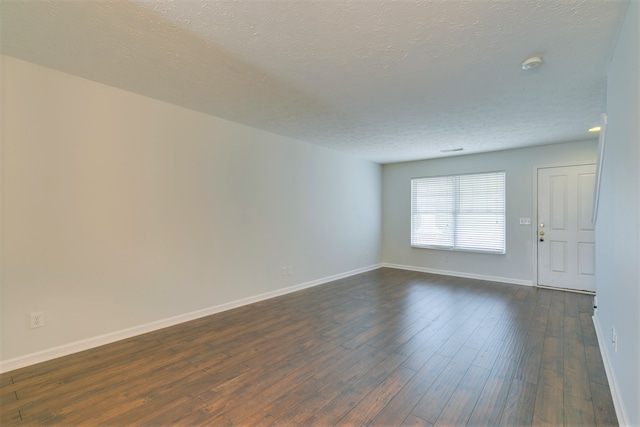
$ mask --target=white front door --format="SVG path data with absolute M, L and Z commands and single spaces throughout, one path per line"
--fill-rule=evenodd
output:
M 542 168 L 538 169 L 538 214 L 537 229 L 538 281 L 539 285 L 585 291 L 595 292 L 595 236 L 592 216 L 595 176 L 595 164 L 577 166 Z

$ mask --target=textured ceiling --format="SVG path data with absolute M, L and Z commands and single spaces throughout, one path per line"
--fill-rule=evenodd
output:
M 628 0 L 437 0 L 424 1 L 274 0 L 248 1 L 237 0 L 35 1 L 2 0 L 2 53 L 113 86 L 265 130 L 345 152 L 380 163 L 442 157 L 441 149 L 464 148 L 463 154 L 587 139 L 586 128 L 597 124 L 605 106 L 606 71 Z M 526 73 L 519 64 L 533 54 L 544 56 L 543 67 Z

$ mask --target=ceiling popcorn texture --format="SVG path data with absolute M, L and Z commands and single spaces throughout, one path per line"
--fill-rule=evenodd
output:
M 597 123 L 605 107 L 606 70 L 628 2 L 620 0 L 434 0 L 430 1 L 318 0 L 239 1 L 222 0 L 1 1 L 2 53 L 75 75 L 264 130 L 347 153 L 379 163 L 387 163 L 491 151 L 593 138 L 586 130 Z M 533 55 L 543 56 L 544 64 L 536 70 L 522 71 L 520 62 Z M 461 146 L 465 151 L 441 153 Z

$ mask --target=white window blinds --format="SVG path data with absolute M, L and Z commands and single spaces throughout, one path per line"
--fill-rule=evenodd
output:
M 486 173 L 422 178 L 411 179 L 411 246 L 429 248 L 477 251 L 496 253 L 505 253 L 505 172 Z

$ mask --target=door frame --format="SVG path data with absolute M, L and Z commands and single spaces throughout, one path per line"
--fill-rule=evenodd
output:
M 592 161 L 568 162 L 562 162 L 550 164 L 533 165 L 533 180 L 532 223 L 531 235 L 532 237 L 533 274 L 533 286 L 538 287 L 545 287 L 543 286 L 539 286 L 538 279 L 538 171 L 541 169 L 564 167 L 583 166 L 588 165 L 596 165 L 596 160 Z M 576 292 L 582 292 L 580 291 L 567 289 L 567 291 Z M 583 292 L 589 294 L 589 292 Z

